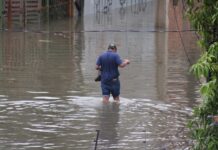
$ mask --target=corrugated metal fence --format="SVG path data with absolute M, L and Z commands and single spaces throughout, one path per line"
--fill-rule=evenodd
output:
M 2 12 L 0 16 L 1 16 L 1 25 L 0 23 L 1 29 L 3 29 L 20 28 L 25 29 L 26 26 L 30 24 L 40 25 L 41 21 L 49 21 L 49 19 L 54 19 L 58 17 L 72 16 L 73 9 L 73 0 L 5 0 L 1 2 L 0 3 L 0 12 Z

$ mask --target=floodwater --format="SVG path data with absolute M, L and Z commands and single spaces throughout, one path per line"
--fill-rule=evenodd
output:
M 64 18 L 22 31 L 2 31 L 0 39 L 1 44 L 0 55 L 0 150 L 90 150 L 94 149 L 105 150 L 158 150 L 163 149 L 172 150 L 187 149 L 191 144 L 186 125 L 191 113 L 199 98 L 198 89 L 198 83 L 189 72 L 189 68 L 198 58 L 195 33 L 189 32 L 174 32 L 178 30 L 186 30 L 188 26 L 181 20 L 185 18 L 178 15 L 178 21 L 173 17 L 175 12 L 170 4 L 167 8 L 169 17 L 156 17 L 160 14 L 165 14 L 158 7 L 158 0 L 144 0 L 139 4 L 118 8 L 101 9 L 100 1 L 86 5 L 84 17 L 72 19 Z M 125 68 L 120 69 L 121 91 L 121 104 L 111 102 L 107 104 L 102 103 L 100 86 L 98 82 L 93 82 L 98 72 L 94 69 L 97 56 L 106 49 L 110 42 L 116 42 L 120 57 L 130 59 L 131 64 Z M 170 21 L 162 25 L 157 18 Z M 176 22 L 179 23 L 178 28 Z

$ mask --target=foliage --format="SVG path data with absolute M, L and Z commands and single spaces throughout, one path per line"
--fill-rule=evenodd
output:
M 209 47 L 210 44 L 216 41 L 218 41 L 218 1 L 216 0 L 187 0 L 188 7 L 187 12 L 189 18 L 193 27 L 198 30 L 198 32 L 202 37 L 202 39 L 200 41 L 201 46 L 205 48 Z
M 196 29 L 201 38 L 198 42 L 203 50 L 203 52 L 197 63 L 192 66 L 191 70 L 198 79 L 203 77 L 207 79 L 207 82 L 201 84 L 200 92 L 202 97 L 202 103 L 194 109 L 193 118 L 189 123 L 188 126 L 191 130 L 191 134 L 194 141 L 194 145 L 193 149 L 198 150 L 218 150 L 218 126 L 211 126 L 212 120 L 209 116 L 214 115 L 218 115 L 218 0 L 186 0 L 188 6 L 187 13 L 193 28 Z

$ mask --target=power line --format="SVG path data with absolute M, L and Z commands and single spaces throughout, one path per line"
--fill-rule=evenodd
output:
M 179 26 L 177 18 L 176 9 L 175 11 L 175 6 L 173 6 L 174 12 L 174 18 L 176 22 L 177 29 L 180 37 L 183 48 L 184 51 L 188 60 L 189 64 L 192 65 L 191 61 L 189 57 L 186 49 L 185 46 L 181 33 L 179 30 Z

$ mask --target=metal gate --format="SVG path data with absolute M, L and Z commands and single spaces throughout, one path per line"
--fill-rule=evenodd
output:
M 3 29 L 10 29 L 15 27 L 19 29 L 19 28 L 24 29 L 29 25 L 34 25 L 32 24 L 39 26 L 42 21 L 42 20 L 44 16 L 44 20 L 48 20 L 48 22 L 50 18 L 55 18 L 67 16 L 73 16 L 73 0 L 3 0 L 0 4 L 0 11 L 4 13 L 1 14 L 1 25 Z
M 3 23 L 3 28 L 11 28 L 14 26 L 25 28 L 27 24 L 31 24 L 33 23 L 37 24 L 40 23 L 40 16 L 41 0 L 5 0 L 3 3 Z

